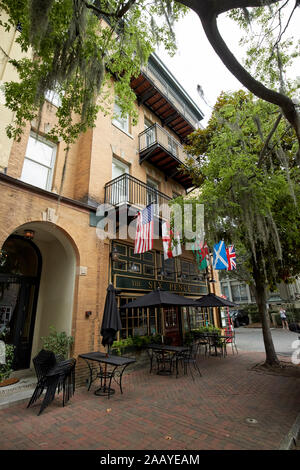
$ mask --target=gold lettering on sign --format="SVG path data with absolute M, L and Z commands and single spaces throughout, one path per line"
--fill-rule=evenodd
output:
M 134 280 L 133 279 L 132 283 L 134 287 L 138 287 L 142 286 L 142 283 L 141 282 L 137 280 L 138 281 Z

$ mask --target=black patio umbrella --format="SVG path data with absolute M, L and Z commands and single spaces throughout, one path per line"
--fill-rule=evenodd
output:
M 121 330 L 122 326 L 118 308 L 117 305 L 115 293 L 116 293 L 114 286 L 110 284 L 107 289 L 107 292 L 105 304 L 103 316 L 101 328 L 102 341 L 102 345 L 110 347 L 113 343 L 116 337 L 117 331 Z
M 176 295 L 171 292 L 158 289 L 147 294 L 137 298 L 137 299 L 122 306 L 121 309 L 130 308 L 145 307 L 155 307 L 175 305 L 180 306 L 195 306 L 195 300 L 187 298 L 183 296 Z
M 235 307 L 238 305 L 228 300 L 222 298 L 212 293 L 206 295 L 201 298 L 194 301 L 194 306 L 201 307 Z

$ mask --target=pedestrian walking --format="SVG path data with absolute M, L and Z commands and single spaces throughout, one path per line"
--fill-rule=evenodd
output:
M 282 307 L 281 307 L 279 312 L 282 323 L 283 330 L 284 329 L 286 328 L 287 330 L 289 329 L 287 319 L 286 312 L 284 308 Z

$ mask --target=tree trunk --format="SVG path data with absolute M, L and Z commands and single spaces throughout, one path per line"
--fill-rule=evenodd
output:
M 265 348 L 266 353 L 266 357 L 265 364 L 269 366 L 279 366 L 280 364 L 276 354 L 272 337 L 270 327 L 270 320 L 268 311 L 267 306 L 267 294 L 266 283 L 264 277 L 264 275 L 257 266 L 257 263 L 255 263 L 255 267 L 253 271 L 253 275 L 255 283 L 254 290 L 255 297 L 258 309 L 262 319 L 262 329 Z

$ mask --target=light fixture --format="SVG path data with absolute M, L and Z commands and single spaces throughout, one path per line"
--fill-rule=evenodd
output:
M 29 239 L 27 240 L 32 240 L 34 237 L 35 233 L 34 231 L 29 229 L 25 229 L 24 232 L 24 238 Z
M 129 271 L 131 272 L 135 272 L 133 273 L 139 272 L 138 264 L 137 266 L 134 262 L 130 264 Z
M 0 252 L 0 267 L 3 267 L 5 264 L 7 260 L 8 254 L 6 251 L 1 249 Z
M 112 261 L 116 262 L 119 261 L 119 255 L 120 255 L 116 246 L 114 246 L 112 251 L 111 254 Z

